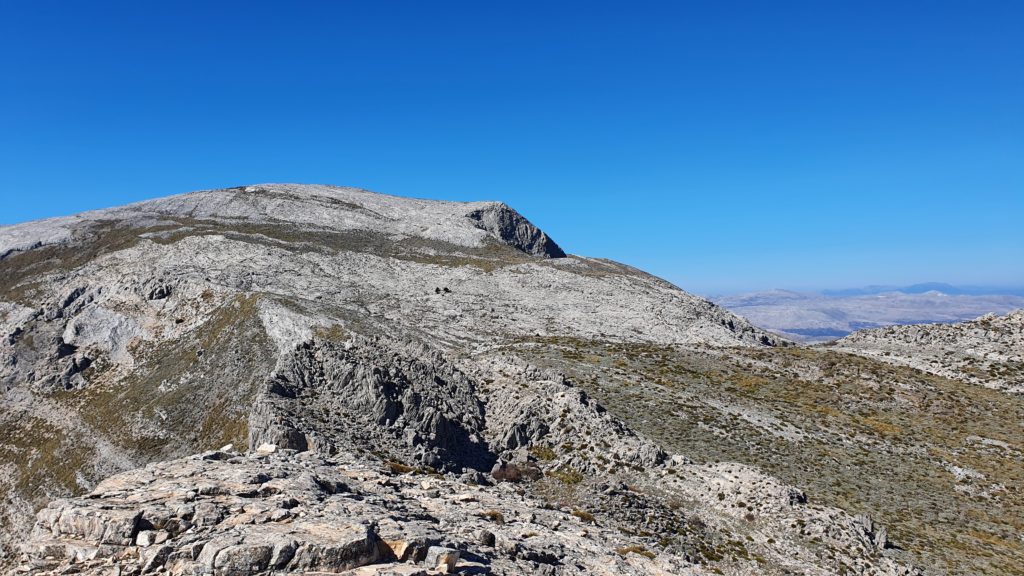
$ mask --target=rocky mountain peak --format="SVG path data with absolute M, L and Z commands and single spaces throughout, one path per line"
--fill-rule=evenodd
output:
M 789 344 L 709 302 L 633 268 L 612 261 L 565 254 L 544 232 L 503 203 L 414 200 L 334 186 L 269 184 L 196 192 L 0 229 L 0 424 L 7 433 L 0 447 L 0 564 L 13 562 L 28 573 L 98 573 L 241 574 L 269 571 L 336 571 L 352 574 L 430 574 L 458 569 L 480 574 L 691 573 L 746 574 L 764 572 L 916 574 L 892 553 L 884 527 L 829 505 L 811 503 L 799 488 L 738 462 L 699 462 L 669 450 L 625 422 L 673 422 L 674 436 L 694 426 L 724 442 L 731 432 L 702 416 L 726 409 L 731 430 L 750 419 L 787 438 L 800 434 L 746 408 L 696 405 L 709 394 L 681 396 L 661 407 L 659 389 L 674 389 L 680 377 L 716 383 L 724 358 L 748 358 Z M 619 378 L 632 378 L 648 366 L 654 373 L 619 387 Z M 700 356 L 698 367 L 679 363 L 676 354 Z
M 258 184 L 225 189 L 205 190 L 145 201 L 121 207 L 87 212 L 78 215 L 10 226 L 0 227 L 0 254 L 69 240 L 75 231 L 85 225 L 106 222 L 121 222 L 133 225 L 187 219 L 233 225 L 237 224 L 287 226 L 312 230 L 362 232 L 398 239 L 411 238 L 448 243 L 467 248 L 482 248 L 492 239 L 532 255 L 561 258 L 565 254 L 546 234 L 505 204 L 492 202 L 454 202 L 398 197 L 350 187 L 296 184 Z

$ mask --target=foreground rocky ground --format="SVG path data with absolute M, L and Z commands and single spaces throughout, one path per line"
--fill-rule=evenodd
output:
M 1018 494 L 1013 462 L 1020 424 L 1013 395 L 960 395 L 960 381 L 932 380 L 913 371 L 856 355 L 797 348 L 700 298 L 622 264 L 565 254 L 550 238 L 504 204 L 428 202 L 327 186 L 268 185 L 188 194 L 74 217 L 0 228 L 0 422 L 7 433 L 0 443 L 0 563 L 16 571 L 71 573 L 338 571 L 414 573 L 449 568 L 465 573 L 914 574 L 918 564 L 931 573 L 1013 573 L 1020 543 L 1010 539 Z M 913 459 L 940 459 L 968 480 L 924 485 L 875 468 Z M 975 415 L 961 431 L 981 438 L 965 453 L 947 422 Z M 967 522 L 963 546 L 946 553 L 955 521 Z M 943 504 L 955 518 L 948 526 L 927 515 Z M 910 440 L 901 430 L 937 431 Z M 921 496 L 933 488 L 937 496 L 920 507 Z M 888 422 L 915 413 L 915 422 Z
M 717 510 L 665 506 L 620 481 L 605 482 L 593 498 L 609 501 L 590 512 L 577 506 L 548 504 L 527 495 L 526 484 L 544 481 L 526 465 L 500 464 L 493 476 L 456 479 L 341 453 L 328 457 L 309 452 L 277 451 L 270 444 L 249 455 L 218 451 L 180 460 L 162 462 L 104 480 L 85 498 L 54 501 L 41 511 L 29 542 L 22 545 L 21 573 L 95 573 L 244 574 L 268 571 L 335 572 L 350 574 L 637 574 L 786 573 L 791 570 L 819 574 L 852 573 L 906 574 L 897 564 L 871 551 L 885 547 L 884 535 L 865 519 L 849 520 L 841 512 L 807 505 L 801 494 L 743 467 L 701 467 L 681 465 L 661 488 L 688 494 L 697 487 L 724 495 Z M 821 562 L 819 547 L 856 550 L 830 558 L 817 570 L 806 567 Z M 799 525 L 804 545 L 783 536 Z M 658 522 L 673 527 L 653 533 L 639 528 Z M 621 516 L 628 512 L 644 515 L 630 523 Z M 740 498 L 752 503 L 736 509 Z M 724 525 L 736 528 L 734 534 L 720 528 Z M 512 482 L 509 472 L 524 475 Z

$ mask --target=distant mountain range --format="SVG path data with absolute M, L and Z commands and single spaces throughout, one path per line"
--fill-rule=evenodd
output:
M 858 288 L 852 288 L 833 290 L 823 290 L 819 293 L 825 296 L 836 297 L 872 295 L 890 292 L 898 292 L 906 294 L 921 294 L 929 292 L 938 292 L 948 295 L 1003 295 L 1024 296 L 1024 287 L 986 286 L 955 286 L 947 283 L 937 282 L 925 282 L 902 287 L 874 285 Z
M 935 281 L 903 287 L 879 286 L 815 292 L 799 292 L 784 290 L 772 290 L 725 296 L 711 297 L 716 303 L 743 316 L 757 325 L 801 342 L 821 342 L 843 337 L 857 330 L 896 325 L 958 322 L 973 319 L 988 313 L 1003 314 L 1024 307 L 1024 288 L 1008 287 L 956 286 Z

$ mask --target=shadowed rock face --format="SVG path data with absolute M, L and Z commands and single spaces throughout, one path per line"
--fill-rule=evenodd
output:
M 369 341 L 342 345 L 318 340 L 303 343 L 280 365 L 260 402 L 268 405 L 256 412 L 260 417 L 250 419 L 250 446 L 272 443 L 282 447 L 332 454 L 340 450 L 368 446 L 420 465 L 461 473 L 468 470 L 487 472 L 496 460 L 485 438 L 485 409 L 474 382 L 437 354 L 421 346 L 413 346 L 406 350 Z
M 436 202 L 386 196 L 348 188 L 275 184 L 198 192 L 65 218 L 0 228 L 0 424 L 7 433 L 0 449 L 2 562 L 36 571 L 166 571 L 179 574 L 341 570 L 421 572 L 454 562 L 474 573 L 708 573 L 911 574 L 904 558 L 880 544 L 879 525 L 804 498 L 801 490 L 741 464 L 703 464 L 667 450 L 624 423 L 622 415 L 661 419 L 683 408 L 679 403 L 660 413 L 642 401 L 612 413 L 587 392 L 595 384 L 585 372 L 540 365 L 556 342 L 575 342 L 570 369 L 607 363 L 619 371 L 628 359 L 612 347 L 626 343 L 729 355 L 740 349 L 769 350 L 784 342 L 716 306 L 636 269 L 603 260 L 566 255 L 541 231 L 504 204 Z
M 550 258 L 562 258 L 566 256 L 560 247 L 543 232 L 514 210 L 502 203 L 498 203 L 491 206 L 470 212 L 468 216 L 475 224 L 479 228 L 487 231 L 503 242 L 528 254 L 544 256 Z

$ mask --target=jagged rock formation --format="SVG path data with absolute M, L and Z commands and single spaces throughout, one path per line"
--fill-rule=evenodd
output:
M 868 356 L 887 362 L 911 367 L 934 374 L 962 380 L 1013 393 L 1024 393 L 1024 310 L 1017 310 L 1004 316 L 986 315 L 971 321 L 949 324 L 934 324 L 899 326 L 860 331 L 836 342 L 837 348 L 857 354 Z
M 461 473 L 464 469 L 489 470 L 496 460 L 484 437 L 485 408 L 475 389 L 475 384 L 438 354 L 415 343 L 406 354 L 372 342 L 357 344 L 312 340 L 301 344 L 280 363 L 249 422 L 249 445 L 256 446 L 267 443 L 287 448 L 330 454 L 338 451 L 335 441 L 340 440 L 352 447 L 371 446 L 438 469 L 448 468 Z
M 507 244 L 529 254 L 538 255 L 551 258 L 561 258 L 566 256 L 562 249 L 541 230 L 530 223 L 508 206 L 502 203 L 498 203 L 469 212 L 468 217 L 475 222 L 477 227 L 490 233 Z
M 668 283 L 621 264 L 566 254 L 542 232 L 504 204 L 412 200 L 329 186 L 266 185 L 194 193 L 70 217 L 0 228 L 0 424 L 9 432 L 0 445 L 0 488 L 6 561 L 36 571 L 168 570 L 180 573 L 240 573 L 279 565 L 287 570 L 384 569 L 390 534 L 455 548 L 484 572 L 728 573 L 913 574 L 876 524 L 833 507 L 806 503 L 800 490 L 740 464 L 698 464 L 642 436 L 584 391 L 592 386 L 563 367 L 541 367 L 550 339 L 683 348 L 714 355 L 714 350 L 768 350 L 788 343 Z M 483 541 L 465 493 L 525 524 L 509 521 Z M 345 524 L 349 547 L 332 548 L 315 523 Z M 181 459 L 228 443 L 249 454 Z M 565 510 L 593 526 L 565 536 Z M 290 480 L 270 494 L 261 472 Z M 264 443 L 282 448 L 272 456 L 250 454 Z M 294 529 L 281 546 L 275 537 Z M 435 549 L 433 560 L 453 557 Z M 627 361 L 607 352 L 608 363 Z M 31 534 L 31 517 L 43 508 Z M 82 499 L 52 500 L 92 492 Z

